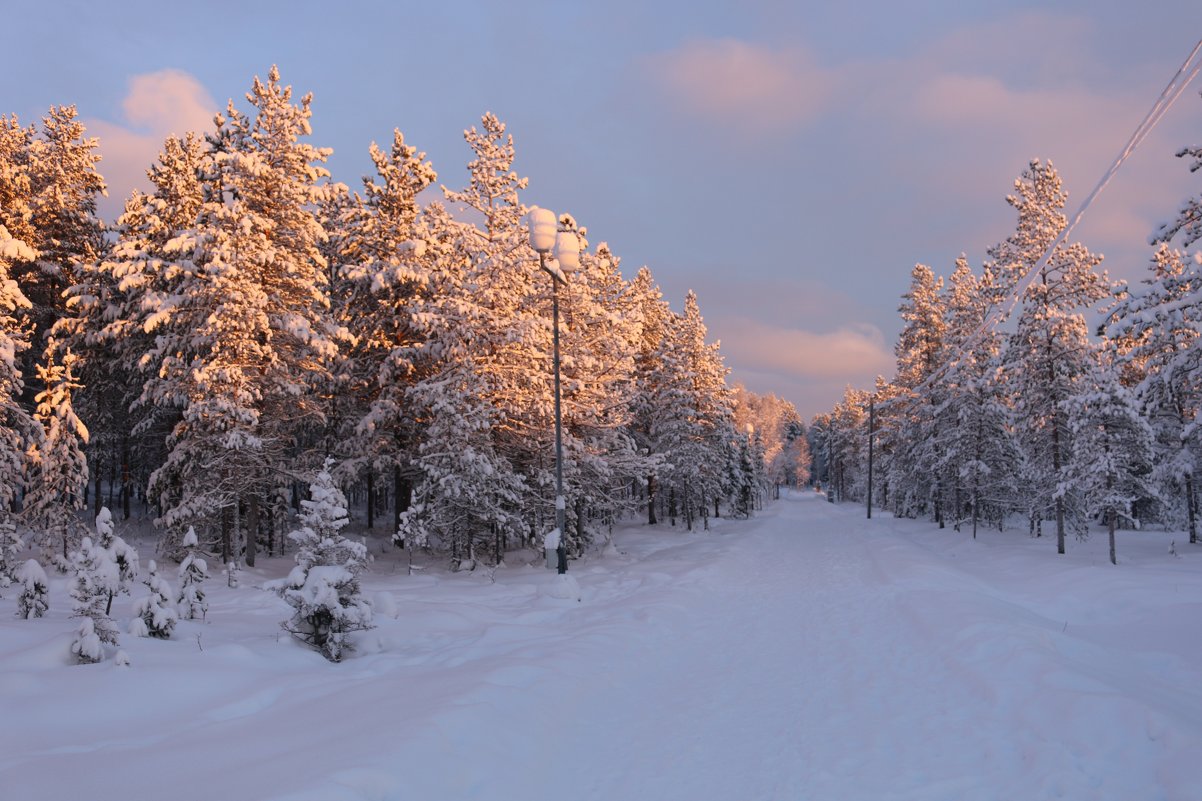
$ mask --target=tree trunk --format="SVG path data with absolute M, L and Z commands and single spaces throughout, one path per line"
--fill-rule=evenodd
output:
M 366 483 L 367 529 L 374 529 L 375 505 L 374 471 L 369 468 L 366 478 Z
M 399 530 L 401 510 L 402 484 L 402 479 L 401 470 L 399 465 L 394 465 L 393 478 L 393 514 L 392 537 L 399 547 L 405 548 L 406 544 L 404 539 L 396 540 Z
M 657 522 L 655 505 L 656 503 L 656 497 L 655 476 L 648 476 L 647 481 L 647 503 L 648 525 L 655 525 Z
M 232 507 L 224 507 L 221 512 L 221 544 L 222 564 L 228 566 L 231 560 L 232 550 Z
M 1187 503 L 1188 523 L 1190 543 L 1195 545 L 1198 541 L 1196 519 L 1197 517 L 1197 507 L 1194 489 L 1194 477 L 1192 472 L 1187 474 L 1185 479 L 1186 485 Z
M 1112 508 L 1108 513 L 1109 552 L 1111 565 L 1117 565 L 1116 550 L 1116 522 L 1117 514 Z
M 103 500 L 101 486 L 101 471 L 97 468 L 94 481 L 95 489 L 95 493 L 93 509 L 93 517 L 98 516 L 101 508 Z
M 257 537 L 259 529 L 260 506 L 258 492 L 252 492 L 246 499 L 247 508 L 246 523 L 246 565 L 254 568 L 257 552 Z
M 131 497 L 132 483 L 130 469 L 130 454 L 128 442 L 124 441 L 122 449 L 121 478 L 121 494 L 123 517 L 124 520 L 128 520 L 131 515 Z

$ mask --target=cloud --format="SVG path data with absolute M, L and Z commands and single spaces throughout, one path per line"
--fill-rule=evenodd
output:
M 102 157 L 100 169 L 108 184 L 109 198 L 101 203 L 101 214 L 111 220 L 119 214 L 125 199 L 134 188 L 147 189 L 146 171 L 155 162 L 165 139 L 171 135 L 181 136 L 190 131 L 204 131 L 211 127 L 213 117 L 219 106 L 196 78 L 185 72 L 170 69 L 136 76 L 129 81 L 129 90 L 122 103 L 122 121 L 117 123 L 100 120 L 84 120 L 89 132 L 100 139 L 99 151 Z
M 761 372 L 770 372 L 796 378 L 833 379 L 855 383 L 871 382 L 877 374 L 892 374 L 894 365 L 892 353 L 879 329 L 868 324 L 852 324 L 827 332 L 815 332 L 802 329 L 768 325 L 761 322 L 745 318 L 728 318 L 721 323 L 722 352 L 744 368 Z
M 790 129 L 813 118 L 822 109 L 832 90 L 833 74 L 819 68 L 807 50 L 797 47 L 777 49 L 732 39 L 692 41 L 675 50 L 652 57 L 646 61 L 651 80 L 679 110 L 727 127 L 758 134 L 773 133 Z

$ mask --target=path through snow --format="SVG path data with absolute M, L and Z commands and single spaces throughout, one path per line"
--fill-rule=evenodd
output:
M 1120 546 L 1131 558 L 1118 568 L 1105 564 L 1102 543 L 1085 543 L 1063 558 L 1017 532 L 971 535 L 935 530 L 922 521 L 862 520 L 862 507 L 829 505 L 814 493 L 798 493 L 768 507 L 753 521 L 717 521 L 713 532 L 686 534 L 642 527 L 620 532 L 622 555 L 572 564 L 584 594 L 580 604 L 548 597 L 553 574 L 528 566 L 500 569 L 495 576 L 439 574 L 405 577 L 382 557 L 365 581 L 369 592 L 391 592 L 397 613 L 363 636 L 359 654 L 333 666 L 278 632 L 287 610 L 275 596 L 247 587 L 287 570 L 284 560 L 243 574 L 243 589 L 214 588 L 209 623 L 183 622 L 172 642 L 122 639 L 133 667 L 66 665 L 65 582 L 49 619 L 0 622 L 0 702 L 6 711 L 0 746 L 0 800 L 86 797 L 115 801 L 215 799 L 322 801 L 381 799 L 714 799 L 859 799 L 912 801 L 1049 798 L 1184 801 L 1202 798 L 1202 696 L 1198 691 L 1197 621 L 1202 613 L 1202 554 L 1167 555 L 1167 535 L 1135 534 Z

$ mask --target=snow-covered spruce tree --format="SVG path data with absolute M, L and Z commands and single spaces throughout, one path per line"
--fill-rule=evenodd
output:
M 1039 276 L 1024 289 L 1017 329 L 1003 354 L 1003 365 L 1011 387 L 1020 442 L 1029 471 L 1024 491 L 1031 501 L 1032 530 L 1038 532 L 1040 523 L 1049 512 L 1055 519 L 1058 553 L 1065 553 L 1065 531 L 1071 527 L 1082 537 L 1086 531 L 1084 498 L 1067 478 L 1073 448 L 1070 398 L 1089 389 L 1088 380 L 1094 373 L 1094 355 L 1082 313 L 1110 295 L 1110 284 L 1104 273 L 1095 272 L 1101 259 L 1079 244 L 1059 245 L 1043 262 L 1034 249 L 1015 248 L 1017 258 L 1029 258 L 1033 261 L 1009 264 L 1007 270 L 1023 277 L 1038 266 Z M 1024 241 L 1028 227 L 1037 229 L 1045 249 L 1068 223 L 1062 211 L 1067 198 L 1054 167 L 1034 160 L 1018 182 L 1024 202 L 1008 199 L 1019 211 L 1019 224 L 1012 241 Z
M 133 613 L 136 619 L 140 620 L 147 636 L 165 639 L 169 638 L 178 620 L 178 614 L 171 604 L 172 591 L 167 581 L 158 575 L 156 561 L 150 560 L 147 570 L 147 577 L 144 582 L 150 593 L 134 602 Z
M 15 578 L 21 589 L 17 599 L 18 607 L 17 615 L 22 618 L 27 619 L 31 617 L 42 617 L 48 609 L 48 581 L 45 573 L 40 564 L 34 559 L 29 559 L 16 571 Z
M 668 492 L 662 484 L 669 467 L 665 460 L 666 456 L 684 437 L 681 409 L 685 396 L 684 374 L 675 364 L 676 354 L 669 332 L 676 319 L 653 279 L 649 268 L 643 266 L 629 285 L 640 327 L 634 358 L 633 388 L 630 404 L 632 434 L 637 448 L 650 459 L 645 477 L 647 516 L 648 525 L 655 525 L 662 514 L 657 509 L 665 503 Z
M 207 613 L 208 607 L 203 584 L 209 577 L 207 562 L 198 553 L 198 539 L 193 527 L 189 527 L 181 542 L 181 546 L 187 550 L 187 555 L 179 566 L 180 589 L 176 599 L 176 604 L 186 619 L 194 619 L 199 615 L 203 619 Z
M 161 524 L 168 528 L 199 524 L 220 527 L 223 564 L 236 558 L 238 508 L 247 509 L 246 561 L 253 563 L 259 502 L 280 475 L 307 457 L 305 445 L 314 440 L 324 420 L 320 389 L 329 386 L 329 365 L 335 354 L 337 330 L 329 314 L 328 267 L 320 247 L 326 235 L 313 210 L 331 190 L 318 183 L 329 174 L 321 165 L 330 153 L 299 141 L 310 132 L 310 95 L 293 104 L 291 88 L 280 85 L 278 72 L 273 66 L 265 83 L 256 79 L 247 98 L 256 113 L 244 116 L 231 101 L 225 115 L 219 115 L 201 162 L 204 197 L 191 228 L 167 244 L 179 277 L 169 301 L 156 310 L 150 328 L 156 332 L 153 349 L 142 358 L 149 374 L 142 400 L 181 414 L 169 438 L 167 461 L 150 477 L 151 496 L 162 504 Z
M 962 255 L 957 261 L 946 295 L 948 326 L 946 336 L 948 348 L 957 351 L 957 360 L 944 379 L 948 425 L 939 429 L 940 449 L 948 472 L 954 477 L 953 502 L 958 518 L 968 517 L 975 539 L 979 522 L 983 519 L 1000 526 L 1017 498 L 1017 456 L 1010 411 L 1003 384 L 999 379 L 1000 336 L 994 329 L 983 327 L 989 307 L 988 277 L 977 278 Z
M 10 517 L 18 494 L 25 485 L 26 473 L 26 450 L 29 443 L 35 440 L 36 425 L 20 401 L 25 390 L 20 356 L 29 348 L 29 328 L 23 316 L 32 306 L 12 277 L 11 265 L 21 262 L 32 262 L 36 257 L 35 252 L 22 241 L 11 236 L 4 226 L 0 224 L 0 525 Z M 0 118 L 0 144 L 3 144 L 4 118 Z M 0 165 L 5 154 L 0 150 Z
M 101 643 L 113 645 L 118 644 L 118 630 L 106 611 L 110 598 L 117 590 L 119 584 L 118 567 L 105 550 L 94 545 L 89 537 L 84 537 L 78 549 L 71 553 L 71 565 L 73 577 L 70 593 L 73 603 L 73 616 L 86 618 L 75 644 L 82 646 L 91 645 L 90 635 L 97 637 Z M 99 661 L 99 657 L 90 646 L 85 651 L 76 651 L 82 661 Z
M 890 462 L 890 489 L 900 503 L 902 515 L 909 516 L 929 513 L 942 527 L 947 496 L 944 476 L 937 467 L 941 461 L 938 434 L 946 420 L 941 412 L 945 394 L 940 382 L 926 383 L 946 361 L 946 313 L 942 296 L 943 281 L 927 265 L 917 264 L 911 272 L 911 283 L 899 310 L 904 325 L 894 349 L 897 360 L 897 372 L 893 383 L 900 391 L 900 402 L 894 404 L 895 413 L 894 428 L 896 438 L 907 446 L 896 450 Z
M 116 534 L 112 516 L 107 507 L 102 507 L 95 521 L 96 547 L 103 549 L 118 567 L 118 583 L 116 592 L 128 594 L 138 574 L 139 560 L 137 551 L 122 538 Z M 110 595 L 105 611 L 110 614 L 113 595 Z
M 1133 506 L 1137 500 L 1150 495 L 1154 433 L 1146 420 L 1141 416 L 1134 393 L 1119 382 L 1112 351 L 1107 358 L 1098 358 L 1095 375 L 1089 383 L 1092 389 L 1075 395 L 1066 402 L 1072 426 L 1074 452 L 1067 475 L 1083 498 L 1086 516 L 1101 517 L 1108 524 L 1110 563 L 1117 564 L 1115 532 L 1121 518 L 1137 528 L 1140 522 L 1134 517 Z
M 1202 445 L 1196 419 L 1202 404 L 1202 385 L 1198 378 L 1197 340 L 1202 333 L 1202 305 L 1198 301 L 1202 280 L 1202 268 L 1188 261 L 1184 254 L 1161 243 L 1154 254 L 1142 286 L 1124 293 L 1110 313 L 1107 332 L 1122 369 L 1123 384 L 1133 387 L 1144 417 L 1153 429 L 1155 452 L 1151 494 L 1158 500 L 1160 519 L 1169 526 L 1186 528 L 1192 544 L 1198 541 L 1197 474 Z
M 292 617 L 282 624 L 287 631 L 318 650 L 328 659 L 337 662 L 352 649 L 349 634 L 372 627 L 370 605 L 361 596 L 358 576 L 364 568 L 367 558 L 366 547 L 343 536 L 340 531 L 348 523 L 345 496 L 335 485 L 331 473 L 334 462 L 328 458 L 310 486 L 311 500 L 302 501 L 301 526 L 288 536 L 297 545 L 296 566 L 285 580 L 273 582 L 274 588 L 295 611 Z
M 701 316 L 695 292 L 689 291 L 686 296 L 684 313 L 665 329 L 665 363 L 679 372 L 674 380 L 665 382 L 678 402 L 666 423 L 675 441 L 664 457 L 674 468 L 667 474 L 669 517 L 673 517 L 677 505 L 689 530 L 698 514 L 707 529 L 711 502 L 717 515 L 720 500 L 733 498 L 735 489 L 729 480 L 738 463 L 738 439 L 733 422 L 733 396 L 725 381 L 727 372 L 716 344 L 706 343 L 707 331 Z
M 68 555 L 78 542 L 83 529 L 76 512 L 83 507 L 83 493 L 88 481 L 88 467 L 83 449 L 88 440 L 88 431 L 73 409 L 73 394 L 82 387 L 76 380 L 75 369 L 78 360 L 68 348 L 59 359 L 57 342 L 52 338 L 45 349 L 45 365 L 38 365 L 38 374 L 46 388 L 36 396 L 37 408 L 36 417 L 43 433 L 30 449 L 29 456 L 32 472 L 22 512 L 28 525 L 32 528 L 47 560 L 62 570 L 66 571 Z
M 867 430 L 869 401 L 872 393 L 848 386 L 840 403 L 836 404 L 831 413 L 826 434 L 830 477 L 829 491 L 834 490 L 837 500 L 863 501 L 866 497 L 867 487 Z
M 567 546 L 578 550 L 595 538 L 594 528 L 603 527 L 607 544 L 613 521 L 635 508 L 636 500 L 629 488 L 649 472 L 651 459 L 639 454 L 630 431 L 634 362 L 639 336 L 637 301 L 620 275 L 618 259 L 604 242 L 598 245 L 595 253 L 588 252 L 587 231 L 566 214 L 560 216 L 560 229 L 576 234 L 581 250 L 579 268 L 568 277 L 568 285 L 561 288 L 561 330 L 563 418 L 565 431 L 565 493 L 574 500 L 567 516 Z

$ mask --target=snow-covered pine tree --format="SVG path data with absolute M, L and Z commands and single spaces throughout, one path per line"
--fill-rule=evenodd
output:
M 1084 499 L 1067 478 L 1073 452 L 1069 399 L 1089 389 L 1087 382 L 1094 373 L 1094 354 L 1082 314 L 1112 293 L 1106 275 L 1095 271 L 1102 258 L 1091 253 L 1082 244 L 1058 245 L 1046 261 L 1040 261 L 1039 242 L 1046 248 L 1068 223 L 1062 211 L 1067 198 L 1053 164 L 1033 161 L 1017 184 L 1024 201 L 1021 205 L 1009 199 L 1019 212 L 1019 226 L 1009 242 L 1027 242 L 1028 228 L 1037 232 L 1027 247 L 1014 249 L 1016 261 L 1005 265 L 1010 274 L 1024 276 L 1039 265 L 1039 277 L 1026 286 L 1016 331 L 1004 352 L 1003 361 L 1017 415 L 1018 434 L 1029 472 L 1024 492 L 1031 500 L 1032 527 L 1036 529 L 1049 512 L 1055 519 L 1058 553 L 1065 553 L 1065 532 L 1070 526 L 1081 536 L 1085 534 Z
M 111 595 L 116 592 L 119 584 L 118 567 L 105 550 L 94 545 L 89 537 L 84 537 L 77 550 L 71 552 L 71 565 L 73 577 L 70 593 L 73 603 L 73 616 L 86 618 L 76 644 L 90 644 L 89 633 L 97 637 L 101 643 L 116 645 L 118 641 L 118 629 L 106 611 Z M 87 660 L 84 653 L 77 651 L 81 659 L 85 661 L 98 661 L 99 657 L 94 655 L 94 649 L 89 648 Z
M 11 237 L 28 245 L 36 241 L 36 233 L 32 224 L 33 212 L 30 204 L 33 196 L 32 183 L 30 172 L 30 146 L 36 135 L 36 130 L 33 126 L 25 127 L 21 125 L 17 115 L 0 115 L 0 225 L 7 229 Z M 30 252 L 14 260 L 21 263 L 32 263 L 37 255 Z
M 567 519 L 566 545 L 570 552 L 577 552 L 592 539 L 588 520 L 605 526 L 607 542 L 612 521 L 632 510 L 636 502 L 629 491 L 632 482 L 647 474 L 651 460 L 639 454 L 629 428 L 635 354 L 639 338 L 637 302 L 620 275 L 618 259 L 604 242 L 592 253 L 588 252 L 587 231 L 566 214 L 560 216 L 560 228 L 576 235 L 581 249 L 579 268 L 568 277 L 568 285 L 561 288 L 561 351 L 563 355 L 562 381 L 566 495 L 574 500 Z
M 103 225 L 96 213 L 97 198 L 105 193 L 105 183 L 96 168 L 98 139 L 88 138 L 74 106 L 54 106 L 48 111 L 39 130 L 21 128 L 15 116 L 4 119 L 0 140 L 0 198 L 8 202 L 0 205 L 0 222 L 37 253 L 36 258 L 12 263 L 12 276 L 32 304 L 29 314 L 33 327 L 31 341 L 40 345 L 55 322 L 66 314 L 63 291 L 74 283 L 75 264 L 95 261 L 104 250 Z M 33 375 L 36 352 L 28 352 L 22 368 L 24 375 Z
M 727 481 L 732 465 L 738 461 L 737 435 L 734 426 L 732 393 L 726 382 L 727 369 L 722 360 L 718 343 L 707 343 L 707 332 L 695 293 L 690 290 L 686 295 L 684 311 L 675 330 L 687 396 L 686 404 L 694 413 L 688 421 L 685 444 L 668 458 L 678 467 L 675 475 L 687 527 L 691 529 L 694 516 L 700 513 L 704 527 L 708 528 L 709 503 L 713 503 L 716 515 L 719 499 L 732 497 L 733 489 Z
M 345 497 L 332 478 L 333 459 L 327 459 L 310 487 L 311 500 L 303 501 L 299 527 L 288 536 L 297 545 L 296 566 L 285 580 L 273 583 L 274 589 L 295 609 L 293 616 L 282 624 L 287 631 L 318 650 L 327 658 L 336 663 L 352 650 L 351 633 L 372 627 L 370 605 L 360 595 L 359 575 L 365 567 L 367 559 L 366 546 L 342 536 L 341 529 L 348 523 Z
M 475 302 L 459 250 L 457 226 L 439 203 L 427 209 L 431 231 L 431 292 L 414 298 L 412 318 L 424 345 L 394 355 L 395 359 L 412 360 L 417 376 L 404 396 L 417 418 L 424 420 L 414 465 L 418 472 L 413 507 L 401 515 L 395 539 L 399 544 L 426 543 L 433 537 L 450 549 L 454 567 L 468 567 L 474 564 L 476 543 L 497 532 L 521 531 L 522 522 L 519 512 L 525 485 L 512 464 L 498 453 L 492 431 L 505 419 L 493 401 L 494 384 L 477 361 L 489 358 L 484 346 L 489 337 L 490 311 Z
M 1068 417 L 1073 427 L 1072 442 L 1074 451 L 1067 476 L 1083 499 L 1085 515 L 1091 518 L 1101 517 L 1108 525 L 1110 562 L 1117 565 L 1115 532 L 1121 518 L 1137 528 L 1140 522 L 1134 516 L 1133 507 L 1137 499 L 1150 496 L 1154 433 L 1147 421 L 1141 416 L 1135 394 L 1120 384 L 1113 351 L 1095 361 L 1095 374 L 1086 384 L 1093 389 L 1078 393 L 1065 402 L 1069 409 Z
M 1198 378 L 1197 340 L 1202 333 L 1202 305 L 1198 302 L 1202 271 L 1179 251 L 1161 243 L 1149 263 L 1149 274 L 1142 282 L 1143 286 L 1124 293 L 1110 313 L 1107 333 L 1123 367 L 1125 383 L 1133 385 L 1142 413 L 1154 432 L 1155 459 L 1152 483 L 1161 519 L 1166 525 L 1186 527 L 1192 544 L 1198 542 L 1197 474 L 1202 445 L 1196 419 L 1202 404 L 1202 385 Z
M 209 577 L 207 562 L 200 555 L 198 548 L 198 540 L 194 527 L 189 526 L 181 542 L 181 547 L 187 549 L 187 554 L 179 567 L 180 587 L 176 600 L 176 605 L 187 619 L 194 619 L 199 615 L 203 619 L 207 613 L 208 606 L 205 595 L 203 584 Z
M 550 372 L 530 369 L 549 348 L 549 332 L 537 310 L 537 260 L 527 244 L 518 192 L 527 184 L 513 172 L 514 143 L 494 114 L 485 114 L 480 131 L 473 126 L 464 135 L 476 158 L 468 165 L 470 183 L 462 191 L 443 190 L 447 202 L 470 219 L 455 220 L 441 204 L 431 204 L 422 215 L 431 285 L 428 295 L 415 296 L 410 316 L 422 345 L 393 353 L 396 363 L 411 362 L 416 374 L 406 396 L 418 418 L 425 421 L 413 466 L 417 473 L 413 513 L 403 516 L 396 536 L 399 543 L 411 534 L 421 540 L 433 535 L 450 548 L 454 566 L 474 566 L 478 544 L 536 532 L 552 508 L 553 484 L 543 480 L 551 467 L 540 433 L 550 430 Z
M 925 383 L 946 361 L 946 312 L 942 296 L 943 280 L 936 277 L 930 267 L 917 263 L 911 273 L 911 283 L 898 310 L 904 324 L 894 349 L 897 360 L 897 372 L 893 383 L 901 392 L 892 407 L 894 436 L 907 447 L 895 449 L 890 465 L 889 485 L 905 517 L 929 513 L 942 527 L 947 499 L 945 477 L 938 467 L 942 460 L 939 433 L 944 423 L 943 406 L 945 395 L 941 382 Z
M 657 510 L 666 502 L 667 486 L 662 486 L 670 467 L 665 461 L 666 455 L 684 439 L 682 408 L 686 392 L 683 370 L 678 367 L 675 340 L 669 333 L 677 320 L 656 284 L 649 269 L 644 265 L 631 282 L 630 291 L 636 305 L 640 327 L 634 359 L 633 390 L 630 402 L 632 434 L 638 451 L 649 459 L 645 480 L 648 525 L 658 523 Z
M 115 240 L 107 258 L 96 263 L 79 265 L 77 283 L 68 290 L 68 305 L 74 316 L 60 320 L 56 330 L 83 359 L 81 379 L 87 388 L 78 411 L 91 431 L 87 456 L 95 479 L 94 508 L 98 514 L 101 501 L 101 476 L 114 471 L 119 475 L 122 516 L 129 519 L 134 491 L 165 459 L 165 439 L 179 417 L 176 408 L 139 401 L 145 382 L 142 370 L 159 367 L 141 359 L 153 350 L 157 337 L 172 337 L 177 333 L 160 327 L 164 310 L 172 309 L 186 266 L 177 263 L 177 254 L 167 252 L 167 244 L 193 227 L 203 196 L 201 181 L 202 140 L 192 132 L 183 138 L 169 137 L 148 175 L 155 190 L 149 196 L 136 189 L 127 200 L 114 232 Z M 178 549 L 177 541 L 162 544 L 163 553 Z
M 1151 239 L 1152 244 L 1168 243 L 1178 240 L 1181 248 L 1186 250 L 1202 239 L 1202 192 L 1185 200 L 1176 218 L 1159 226 Z M 1179 158 L 1191 158 L 1195 160 L 1189 165 L 1190 172 L 1195 173 L 1202 171 L 1202 145 L 1182 147 L 1175 155 Z
M 388 152 L 372 144 L 370 153 L 379 180 L 364 178 L 364 196 L 354 198 L 330 226 L 336 244 L 335 315 L 352 333 L 355 340 L 341 352 L 335 375 L 338 385 L 333 430 L 341 433 L 337 452 L 343 455 L 343 470 L 367 479 L 368 522 L 374 525 L 378 475 L 392 481 L 393 531 L 411 497 L 419 424 L 404 396 L 418 376 L 412 351 L 420 345 L 421 329 L 410 320 L 415 299 L 430 292 L 429 261 L 426 257 L 428 229 L 416 197 L 438 178 L 425 154 L 407 144 L 398 129 Z
M 291 88 L 280 85 L 278 72 L 273 66 L 265 83 L 256 78 L 247 99 L 256 111 L 253 117 L 242 114 L 231 101 L 218 123 L 202 160 L 204 198 L 191 229 L 167 243 L 181 274 L 171 303 L 155 310 L 160 335 L 144 359 L 149 378 L 143 398 L 161 408 L 180 410 L 181 417 L 170 435 L 168 460 L 151 476 L 151 494 L 165 508 L 160 524 L 169 527 L 216 522 L 220 529 L 223 564 L 241 555 L 235 553 L 237 510 L 245 505 L 247 522 L 256 518 L 260 498 L 293 463 L 306 460 L 305 445 L 315 439 L 324 419 L 320 389 L 329 386 L 329 366 L 336 353 L 337 330 L 329 314 L 328 267 L 320 247 L 326 236 L 314 209 L 332 191 L 318 182 L 329 174 L 321 165 L 330 153 L 299 141 L 310 133 L 311 95 L 293 105 Z M 246 537 L 248 563 L 254 560 L 255 532 Z
M 134 602 L 133 613 L 136 618 L 141 620 L 147 636 L 165 639 L 169 638 L 178 620 L 178 614 L 171 604 L 172 591 L 167 581 L 158 575 L 156 561 L 150 560 L 147 570 L 147 577 L 144 582 L 150 593 Z
M 957 261 L 946 295 L 948 326 L 946 336 L 948 347 L 958 353 L 957 361 L 945 378 L 948 425 L 940 430 L 942 457 L 955 480 L 954 503 L 958 516 L 967 515 L 975 539 L 981 519 L 1001 525 L 1017 497 L 1016 444 L 1013 437 L 1010 410 L 999 374 L 1000 336 L 994 329 L 982 329 L 989 307 L 988 277 L 977 278 L 962 255 Z
M 23 550 L 24 544 L 17 532 L 15 520 L 0 511 L 0 590 L 4 590 L 16 581 L 17 563 L 20 552 Z
M 45 350 L 45 365 L 38 365 L 38 375 L 46 388 L 36 396 L 37 415 L 43 434 L 29 451 L 32 474 L 22 513 L 32 528 L 46 558 L 61 569 L 66 571 L 68 555 L 81 536 L 82 528 L 76 513 L 83 505 L 83 495 L 88 479 L 88 466 L 83 451 L 88 439 L 88 431 L 73 409 L 73 394 L 82 387 L 76 380 L 77 357 L 68 349 L 59 358 L 57 341 L 51 339 Z
M 37 256 L 24 242 L 11 236 L 7 228 L 0 224 L 0 525 L 9 524 L 17 497 L 26 484 L 27 450 L 30 443 L 36 440 L 37 426 L 21 402 L 24 386 L 20 356 L 29 348 L 29 329 L 22 315 L 32 307 L 11 275 L 11 265 L 21 262 L 32 262 Z M 0 118 L 0 145 L 4 143 L 5 118 Z M 0 171 L 3 167 L 4 152 L 0 147 Z M 0 193 L 6 183 L 0 178 Z
M 17 599 L 18 607 L 17 615 L 22 618 L 27 619 L 31 617 L 42 617 L 48 609 L 48 581 L 45 573 L 40 564 L 34 559 L 29 559 L 16 571 L 15 578 L 21 589 Z

